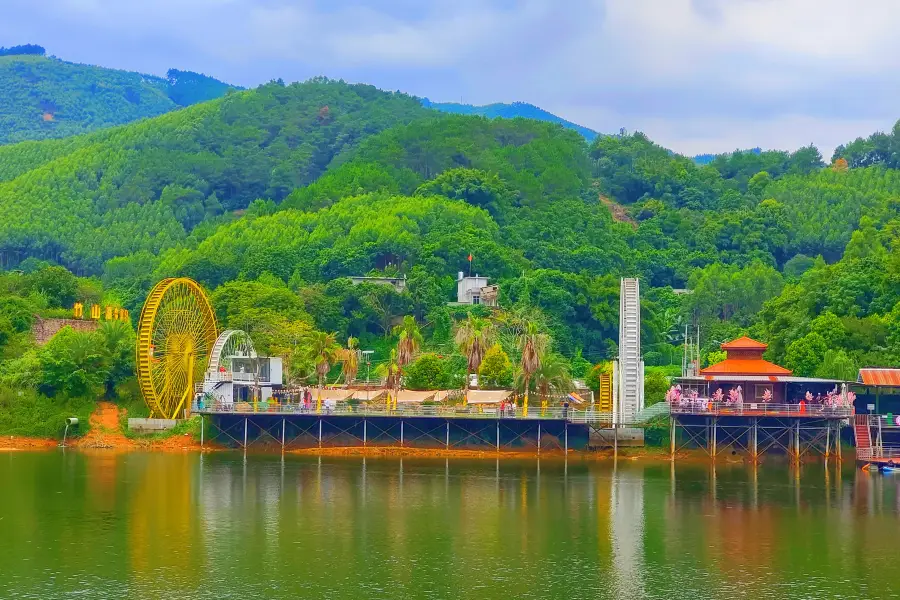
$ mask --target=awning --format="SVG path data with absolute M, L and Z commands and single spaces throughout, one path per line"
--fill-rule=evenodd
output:
M 876 387 L 900 387 L 900 369 L 882 368 L 864 368 L 859 370 L 858 383 Z
M 441 390 L 436 392 L 433 401 L 439 403 L 444 401 L 454 394 L 459 393 L 458 390 Z
M 470 390 L 466 399 L 468 404 L 498 404 L 511 396 L 512 392 L 511 390 Z
M 398 393 L 397 402 L 398 404 L 407 403 L 421 403 L 435 396 L 439 392 L 435 391 L 420 391 L 402 390 Z
M 567 396 L 569 400 L 578 404 L 582 404 L 585 403 L 584 399 L 582 398 L 577 394 L 573 392 L 568 394 L 568 396 Z
M 773 382 L 807 384 L 827 384 L 838 385 L 844 382 L 839 380 L 820 378 L 814 378 L 791 376 L 777 376 L 773 375 L 769 376 L 759 375 L 700 375 L 700 376 L 686 377 L 676 377 L 675 380 L 684 383 L 697 383 L 713 381 L 722 382 L 744 383 L 753 382 Z
M 354 390 L 342 389 L 322 389 L 321 396 L 322 401 L 333 401 L 338 402 L 348 400 L 354 395 Z M 315 389 L 311 389 L 312 397 L 314 402 L 317 398 L 318 391 Z

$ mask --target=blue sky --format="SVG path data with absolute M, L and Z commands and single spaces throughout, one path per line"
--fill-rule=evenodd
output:
M 368 83 L 441 101 L 476 103 L 527 101 L 598 131 L 642 130 L 664 145 L 686 154 L 728 151 L 738 147 L 795 148 L 813 142 L 828 156 L 835 145 L 891 126 L 900 115 L 900 47 L 900 1 L 870 0 L 860 4 L 839 0 L 97 0 L 2 0 L 0 10 L 0 45 L 36 42 L 63 59 L 158 74 L 172 67 L 195 70 L 248 87 L 276 78 L 293 81 L 320 75 Z

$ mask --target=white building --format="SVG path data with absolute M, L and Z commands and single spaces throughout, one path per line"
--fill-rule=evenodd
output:
M 497 306 L 497 299 L 499 288 L 497 285 L 489 285 L 488 278 L 477 275 L 473 276 L 465 276 L 461 270 L 458 274 L 457 285 L 457 304 L 482 304 L 488 306 Z
M 202 390 L 203 394 L 213 401 L 230 405 L 236 402 L 252 401 L 256 386 L 259 390 L 259 400 L 265 402 L 273 396 L 273 388 L 283 385 L 283 366 L 281 357 L 258 357 L 248 335 L 240 330 L 226 330 L 218 338 L 211 354 L 209 365 L 205 375 Z

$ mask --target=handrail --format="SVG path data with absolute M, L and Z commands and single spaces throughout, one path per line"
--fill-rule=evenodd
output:
M 674 402 L 670 405 L 671 414 L 684 415 L 708 415 L 717 416 L 721 415 L 736 416 L 790 416 L 811 417 L 824 416 L 828 417 L 845 418 L 853 416 L 853 406 L 829 406 L 813 404 L 807 405 L 792 404 L 752 403 L 747 402 L 739 403 L 713 402 L 700 400 L 688 401 L 684 403 Z
M 207 414 L 266 414 L 377 417 L 418 417 L 519 420 L 565 420 L 572 423 L 595 424 L 611 424 L 612 418 L 611 413 L 560 407 L 549 407 L 545 408 L 530 406 L 526 415 L 521 407 L 509 408 L 502 411 L 498 408 L 491 408 L 461 405 L 400 405 L 396 408 L 389 409 L 383 404 L 366 406 L 362 404 L 354 405 L 346 402 L 324 403 L 318 413 L 314 402 L 308 410 L 302 404 L 292 403 L 260 402 L 256 403 L 241 402 L 233 403 L 217 401 L 200 407 L 195 401 L 193 412 Z

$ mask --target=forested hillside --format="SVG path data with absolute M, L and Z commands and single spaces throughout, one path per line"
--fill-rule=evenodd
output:
M 22 314 L 66 307 L 58 291 L 63 278 L 72 294 L 98 294 L 137 312 L 152 283 L 165 276 L 189 275 L 211 289 L 222 326 L 250 329 L 262 350 L 286 354 L 292 378 L 311 376 L 304 343 L 316 332 L 332 332 L 341 344 L 353 338 L 376 350 L 376 362 L 386 362 L 403 316 L 412 316 L 427 351 L 404 371 L 418 385 L 458 385 L 467 367 L 453 333 L 490 324 L 493 365 L 515 365 L 523 331 L 549 339 L 545 383 L 564 373 L 580 377 L 616 354 L 619 276 L 639 276 L 642 281 L 644 359 L 651 368 L 678 370 L 683 329 L 701 327 L 703 360 L 715 359 L 719 343 L 745 333 L 770 343 L 769 357 L 804 375 L 852 378 L 859 365 L 900 365 L 900 171 L 894 168 L 896 134 L 880 134 L 840 147 L 829 165 L 812 146 L 789 152 L 747 151 L 712 157 L 706 166 L 656 145 L 642 134 L 599 136 L 590 145 L 576 132 L 548 122 L 441 114 L 423 108 L 415 97 L 319 79 L 289 86 L 274 83 L 138 123 L 72 138 L 0 147 L 0 255 L 4 267 L 26 273 L 5 279 L 13 304 L 0 307 L 0 355 L 14 355 L 23 343 Z M 456 272 L 471 269 L 500 284 L 500 312 L 446 305 L 454 297 Z M 351 285 L 347 275 L 407 276 L 406 291 L 375 284 Z M 0 387 L 19 378 L 44 355 L 0 366 Z M 56 263 L 92 279 L 77 279 L 47 263 Z M 656 400 L 664 380 L 648 386 L 648 399 Z M 613 220 L 608 206 L 619 208 L 628 218 Z M 503 372 L 490 381 L 511 381 L 512 373 Z
M 217 98 L 234 88 L 212 78 L 192 72 L 170 70 L 166 78 L 67 62 L 43 56 L 43 47 L 27 46 L 0 51 L 0 144 L 51 138 L 61 138 L 159 115 L 181 107 Z
M 367 86 L 350 86 L 321 79 L 285 87 L 275 83 L 137 123 L 74 138 L 0 148 L 0 212 L 7 216 L 0 224 L 0 261 L 7 265 L 26 256 L 56 261 L 81 273 L 99 273 L 105 259 L 141 251 L 158 252 L 181 242 L 202 222 L 208 227 L 258 198 L 284 199 L 292 190 L 315 180 L 337 156 L 366 136 L 427 113 L 413 97 L 385 93 Z
M 423 98 L 423 105 L 446 113 L 483 116 L 489 118 L 526 118 L 560 124 L 569 129 L 576 131 L 589 141 L 593 141 L 599 133 L 591 129 L 574 123 L 531 104 L 523 102 L 503 103 L 497 103 L 480 106 L 450 102 L 436 103 Z

